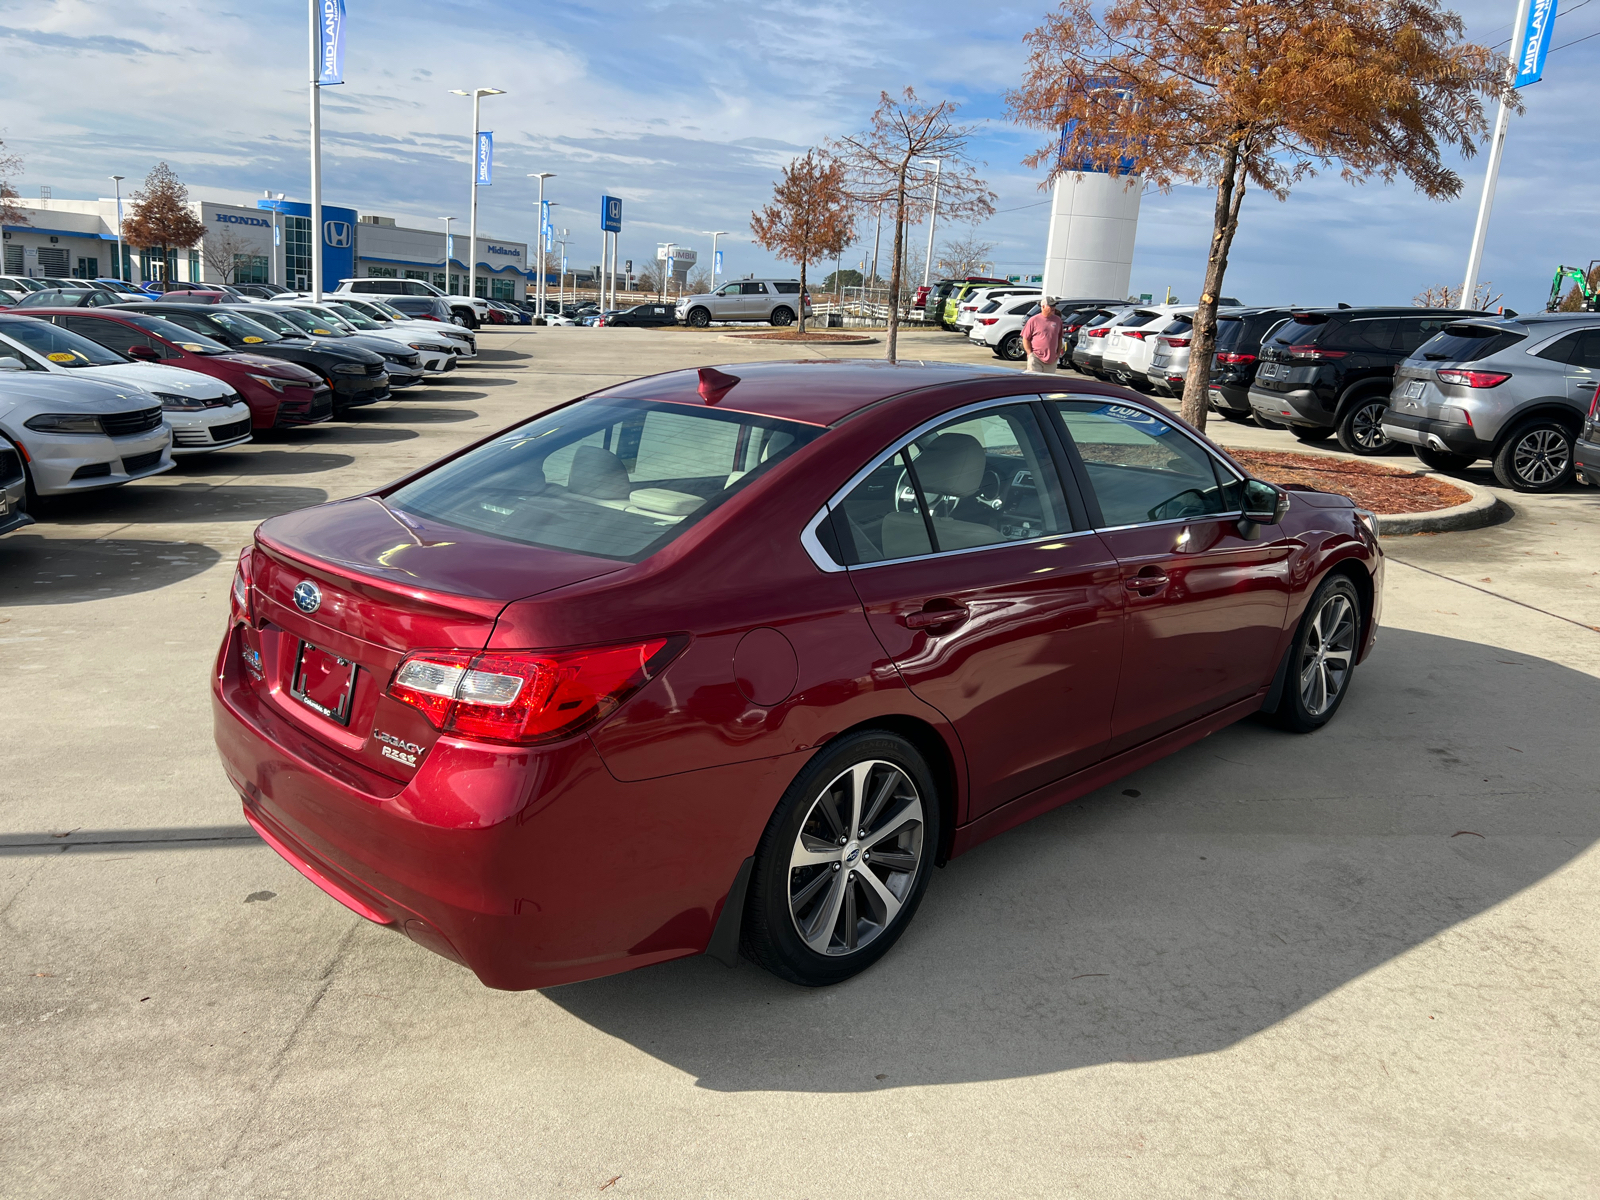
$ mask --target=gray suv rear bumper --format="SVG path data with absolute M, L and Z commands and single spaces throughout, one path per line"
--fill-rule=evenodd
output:
M 1470 425 L 1399 413 L 1391 409 L 1383 418 L 1381 425 L 1384 435 L 1393 441 L 1452 453 L 1486 457 L 1492 454 L 1493 444 L 1480 440 Z

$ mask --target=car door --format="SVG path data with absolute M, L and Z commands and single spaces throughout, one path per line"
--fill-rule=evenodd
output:
M 873 632 L 913 693 L 946 716 L 956 730 L 968 760 L 970 801 L 966 821 L 1100 760 L 1108 740 L 1121 652 L 1122 591 L 1118 564 L 1103 542 L 1087 528 L 1083 511 L 1074 522 L 1045 435 L 1043 409 L 1031 397 L 991 402 L 959 411 L 927 426 L 859 476 L 832 509 L 833 529 Z
M 1583 330 L 1576 335 L 1575 344 L 1567 357 L 1565 371 L 1569 399 L 1573 401 L 1586 411 L 1600 382 L 1600 327 Z
M 1108 753 L 1119 753 L 1251 695 L 1270 680 L 1287 611 L 1289 558 L 1293 543 L 1276 527 L 1252 527 L 1241 523 L 1242 479 L 1197 440 L 1155 411 L 1098 398 L 1052 400 L 1050 405 L 1068 439 L 1069 451 L 1097 530 L 1117 560 L 1127 605 L 1122 663 Z
M 741 295 L 736 319 L 745 320 L 765 321 L 769 318 L 771 307 L 767 286 L 764 282 L 746 280 L 741 282 Z

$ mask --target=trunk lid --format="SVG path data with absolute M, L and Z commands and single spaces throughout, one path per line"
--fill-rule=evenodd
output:
M 359 497 L 272 518 L 257 531 L 252 584 L 255 618 L 250 640 L 259 657 L 260 679 L 253 684 L 276 709 L 326 746 L 398 781 L 409 780 L 439 736 L 420 711 L 386 696 L 387 683 L 407 652 L 424 648 L 475 651 L 485 648 L 498 616 L 508 603 L 618 570 L 624 563 L 514 543 L 391 510 L 374 497 Z

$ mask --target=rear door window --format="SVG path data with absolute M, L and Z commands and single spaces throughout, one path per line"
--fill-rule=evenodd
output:
M 766 284 L 759 282 L 752 282 L 748 281 L 741 284 L 741 294 L 749 296 L 762 296 L 766 295 Z
M 1570 361 L 1574 365 L 1590 369 L 1600 369 L 1600 329 L 1590 329 L 1582 332 L 1576 352 Z
M 1579 348 L 1581 333 L 1575 332 L 1562 337 L 1538 352 L 1537 357 L 1560 363 L 1573 363 Z
M 523 425 L 390 494 L 390 503 L 415 514 L 513 541 L 605 557 L 637 561 L 656 551 L 732 493 L 822 432 L 816 427 L 743 414 L 712 412 L 688 406 L 650 402 L 593 400 L 572 405 Z

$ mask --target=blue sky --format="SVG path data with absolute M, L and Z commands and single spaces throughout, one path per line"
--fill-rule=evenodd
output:
M 496 185 L 480 191 L 480 229 L 499 236 L 532 240 L 535 170 L 558 172 L 546 187 L 578 265 L 598 261 L 598 195 L 609 190 L 626 200 L 622 257 L 642 261 L 665 239 L 709 250 L 708 229 L 735 231 L 722 241 L 730 274 L 776 267 L 748 238 L 749 213 L 765 201 L 781 164 L 809 146 L 864 125 L 881 89 L 914 85 L 923 96 L 956 98 L 980 128 L 972 148 L 1003 210 L 979 229 L 1003 271 L 1037 270 L 1048 222 L 1038 175 L 1019 164 L 1037 136 L 1006 123 L 1002 94 L 1019 81 L 1025 57 L 1020 38 L 1047 10 L 1038 0 L 723 3 L 719 0 L 533 3 L 526 0 L 349 0 L 348 85 L 324 91 L 324 199 L 435 228 L 437 215 L 466 215 L 471 104 L 447 90 L 497 85 L 509 94 L 484 101 L 484 125 L 496 132 Z M 9 76 L 0 135 L 27 162 L 18 189 L 30 197 L 45 183 L 60 197 L 107 195 L 113 172 L 136 180 L 165 158 L 200 197 L 249 201 L 266 189 L 305 199 L 308 183 L 306 140 L 307 7 L 303 0 L 0 0 L 0 43 Z M 1482 181 L 1481 158 L 1462 167 L 1466 187 L 1457 202 L 1433 204 L 1403 186 L 1352 186 L 1330 176 L 1301 185 L 1286 203 L 1249 196 L 1226 289 L 1248 302 L 1405 303 L 1424 286 L 1460 281 Z M 1521 311 L 1541 306 L 1556 262 L 1584 265 L 1600 254 L 1600 193 L 1592 169 L 1596 140 L 1587 110 L 1600 57 L 1600 37 L 1551 53 L 1545 80 L 1526 92 L 1527 114 L 1512 121 L 1483 274 Z M 1209 230 L 1209 192 L 1180 188 L 1144 196 L 1132 289 L 1195 298 Z M 1512 0 L 1460 4 L 1471 35 L 1493 44 L 1510 35 Z M 1600 32 L 1600 7 L 1563 3 L 1554 45 Z

